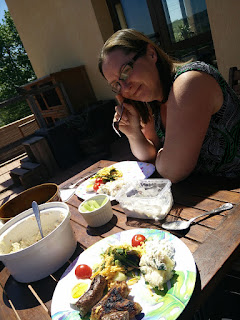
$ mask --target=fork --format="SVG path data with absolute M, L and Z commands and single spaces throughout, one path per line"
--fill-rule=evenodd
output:
M 113 121 L 112 126 L 114 130 L 119 136 L 120 138 L 121 136 L 121 135 L 119 131 L 119 124 L 121 120 L 124 108 L 123 104 L 124 102 L 123 100 L 121 107 L 121 111 L 120 116 L 117 121 Z
M 77 181 L 76 182 L 66 186 L 61 187 L 61 190 L 69 189 L 73 189 L 79 184 L 83 181 L 90 177 L 95 175 L 97 172 L 98 171 L 93 171 L 95 172 L 92 172 L 85 176 L 81 178 Z

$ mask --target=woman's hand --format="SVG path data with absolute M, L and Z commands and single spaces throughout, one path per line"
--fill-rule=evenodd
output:
M 150 120 L 146 125 L 141 122 L 141 118 L 138 111 L 136 110 L 134 106 L 128 103 L 124 103 L 124 109 L 121 120 L 119 124 L 119 128 L 127 137 L 129 141 L 132 152 L 136 158 L 141 161 L 145 161 L 152 162 L 155 160 L 157 149 L 159 146 L 159 140 L 154 129 L 154 120 L 151 115 Z M 118 95 L 117 98 L 120 104 L 120 106 L 116 106 L 116 111 L 114 119 L 115 120 L 119 119 L 121 113 L 121 105 L 123 101 L 125 99 L 120 95 Z
M 124 98 L 119 95 L 116 97 L 119 102 L 120 105 L 116 106 L 115 109 L 114 121 L 118 120 L 120 116 L 122 107 L 122 102 L 124 108 L 121 120 L 119 124 L 119 130 L 125 134 L 128 138 L 135 135 L 140 133 L 142 128 L 141 123 L 140 116 L 138 112 L 131 104 L 127 103 L 124 102 Z

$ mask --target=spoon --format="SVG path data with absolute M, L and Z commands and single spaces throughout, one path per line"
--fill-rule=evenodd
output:
M 211 215 L 233 208 L 233 207 L 232 203 L 226 203 L 221 206 L 217 208 L 210 211 L 206 212 L 187 221 L 180 221 L 166 222 L 162 224 L 162 227 L 167 230 L 183 230 L 189 228 L 190 224 L 196 219 L 207 215 Z
M 38 225 L 40 233 L 42 238 L 44 238 L 41 224 L 40 215 L 38 205 L 36 201 L 33 201 L 32 204 L 33 211 L 35 215 Z

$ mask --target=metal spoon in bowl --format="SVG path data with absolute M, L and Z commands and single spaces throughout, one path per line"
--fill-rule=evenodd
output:
M 32 208 L 36 218 L 38 225 L 40 233 L 42 238 L 44 238 L 41 224 L 40 215 L 40 214 L 37 202 L 35 201 L 33 201 L 32 204 Z
M 212 215 L 217 213 L 220 212 L 234 208 L 232 203 L 226 203 L 221 206 L 217 208 L 210 211 L 204 213 L 191 219 L 187 221 L 180 221 L 166 222 L 162 224 L 162 227 L 167 230 L 182 230 L 187 229 L 194 220 L 201 217 L 208 215 Z

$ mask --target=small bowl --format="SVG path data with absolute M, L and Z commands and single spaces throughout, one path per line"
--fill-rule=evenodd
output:
M 111 220 L 113 216 L 113 213 L 109 196 L 104 194 L 100 194 L 93 196 L 81 203 L 78 209 L 81 214 L 90 227 L 97 227 L 101 226 L 105 224 Z M 94 200 L 98 202 L 100 206 L 100 204 L 107 198 L 107 200 L 105 204 L 99 208 L 92 211 L 83 211 L 83 208 L 84 204 L 90 200 Z
M 38 205 L 49 202 L 56 201 L 61 201 L 59 188 L 56 184 L 52 183 L 47 183 L 38 185 L 28 189 L 19 194 L 15 197 L 3 204 L 0 208 L 0 219 L 3 224 L 20 213 L 32 207 L 32 201 L 37 201 Z
M 70 222 L 70 213 L 68 205 L 62 202 L 50 202 L 45 204 L 39 205 L 40 214 L 44 237 L 45 238 L 41 238 L 36 220 L 31 208 L 19 214 L 4 224 L 0 230 L 0 259 L 7 268 L 15 280 L 25 283 L 41 280 L 56 271 L 65 264 L 75 251 L 77 243 Z M 12 244 L 19 245 L 22 241 L 29 246 L 19 251 L 14 252 L 12 249 Z

